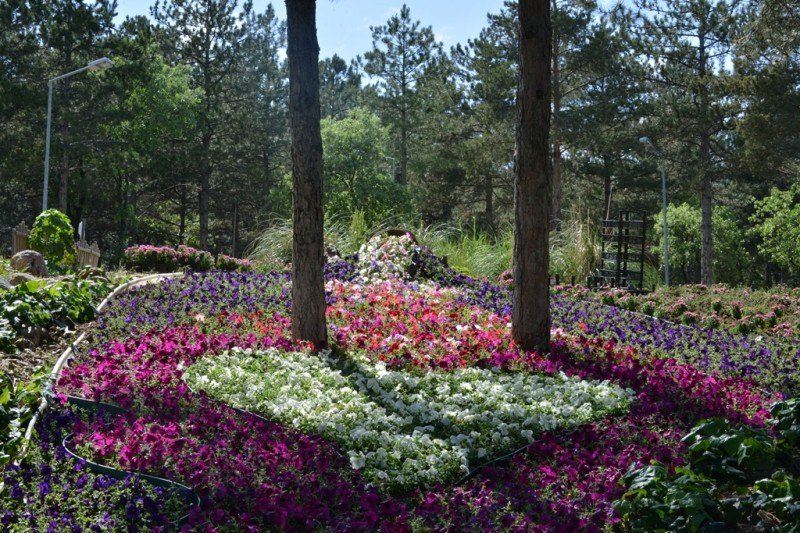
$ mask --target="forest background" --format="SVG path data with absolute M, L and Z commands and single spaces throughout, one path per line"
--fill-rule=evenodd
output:
M 4 250 L 10 243 L 10 229 L 23 220 L 30 225 L 41 208 L 47 80 L 103 56 L 113 58 L 113 69 L 79 75 L 55 84 L 49 204 L 67 213 L 75 226 L 85 220 L 88 239 L 100 242 L 106 264 L 114 264 L 130 244 L 188 244 L 221 253 L 244 255 L 284 229 L 291 212 L 286 27 L 271 5 L 256 13 L 251 4 L 227 0 L 163 1 L 152 6 L 149 16 L 118 18 L 115 1 L 9 0 L 0 4 L 0 238 Z M 554 35 L 552 77 L 553 246 L 563 246 L 588 233 L 604 215 L 626 210 L 646 212 L 653 226 L 653 263 L 660 245 L 661 165 L 665 164 L 668 183 L 671 263 L 676 281 L 699 281 L 701 230 L 713 232 L 715 281 L 756 285 L 798 281 L 800 266 L 800 29 L 800 4 L 793 0 L 637 0 L 613 6 L 589 0 L 552 0 Z M 326 218 L 331 225 L 373 227 L 380 224 L 439 229 L 452 241 L 471 240 L 493 250 L 508 251 L 513 200 L 514 129 L 518 58 L 516 4 L 509 2 L 487 17 L 484 29 L 466 42 L 446 48 L 407 5 L 372 30 L 372 47 L 349 61 L 333 54 L 320 62 Z M 703 205 L 714 212 L 709 227 L 701 225 Z

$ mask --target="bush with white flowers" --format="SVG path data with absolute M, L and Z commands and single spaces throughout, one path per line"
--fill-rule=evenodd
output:
M 300 352 L 287 353 L 272 349 L 261 351 L 234 349 L 217 357 L 204 359 L 189 369 L 184 377 L 191 386 L 240 408 L 252 411 L 302 430 L 314 432 L 339 443 L 348 453 L 353 467 L 362 471 L 366 478 L 400 490 L 454 480 L 482 462 L 529 443 L 542 431 L 582 424 L 606 415 L 626 411 L 632 399 L 632 393 L 606 382 L 587 381 L 563 375 L 547 376 L 519 373 L 502 373 L 485 369 L 470 368 L 447 372 L 429 372 L 421 376 L 386 369 L 383 364 L 370 364 L 366 357 L 355 354 L 347 361 Z
M 375 235 L 366 243 L 361 246 L 358 252 L 357 269 L 363 283 L 371 280 L 400 279 L 405 277 L 412 262 L 413 253 L 420 251 L 420 247 L 414 243 L 413 238 L 408 234 L 400 236 L 390 235 Z

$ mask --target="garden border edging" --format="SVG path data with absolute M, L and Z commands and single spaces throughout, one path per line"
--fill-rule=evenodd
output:
M 191 488 L 174 481 L 138 472 L 132 472 L 92 462 L 76 454 L 67 444 L 71 442 L 72 433 L 63 438 L 62 444 L 68 455 L 77 460 L 83 460 L 92 471 L 120 480 L 132 475 L 137 476 L 146 482 L 154 486 L 164 488 L 170 487 L 179 492 L 182 499 L 191 507 L 198 507 L 202 504 L 199 495 Z M 30 421 L 26 429 L 23 447 L 19 456 L 15 461 L 17 464 L 26 453 L 36 424 L 40 415 L 46 411 L 55 395 L 54 388 L 67 362 L 72 355 L 77 355 L 78 351 L 76 347 L 86 339 L 88 333 L 84 332 L 72 343 L 64 351 L 55 363 L 48 379 L 41 392 L 42 398 L 36 412 Z M 118 296 L 134 287 L 157 281 L 183 276 L 185 272 L 174 272 L 149 275 L 123 283 L 106 296 L 96 309 L 97 313 L 101 311 L 113 300 Z M 118 406 L 76 397 L 68 397 L 67 401 L 79 407 L 88 409 L 107 408 L 124 410 Z M 171 528 L 180 529 L 189 520 L 189 513 L 170 523 Z
M 24 456 L 29 441 L 32 435 L 34 427 L 39 417 L 48 408 L 50 404 L 48 399 L 53 397 L 53 387 L 59 378 L 64 366 L 69 358 L 71 354 L 77 354 L 76 345 L 84 341 L 87 335 L 85 331 L 73 342 L 64 351 L 55 363 L 42 393 L 42 400 L 36 412 L 30 421 L 26 430 L 24 447 L 20 456 Z M 129 281 L 119 286 L 102 300 L 97 309 L 98 313 L 104 309 L 108 304 L 120 294 L 135 286 L 157 280 L 170 278 L 184 275 L 183 271 L 174 273 L 158 274 L 149 275 Z

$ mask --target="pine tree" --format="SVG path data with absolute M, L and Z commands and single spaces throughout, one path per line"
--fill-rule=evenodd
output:
M 636 4 L 640 11 L 641 46 L 651 70 L 650 77 L 657 83 L 663 127 L 669 128 L 670 134 L 690 147 L 689 156 L 694 162 L 701 206 L 701 283 L 713 284 L 713 250 L 712 227 L 713 187 L 714 176 L 721 159 L 720 135 L 732 126 L 731 114 L 726 105 L 724 84 L 732 47 L 730 37 L 737 4 L 736 0 L 637 0 Z
M 349 65 L 339 55 L 335 54 L 330 58 L 326 58 L 320 62 L 320 93 L 322 118 L 332 118 L 341 119 L 345 117 L 349 111 L 359 106 L 362 99 L 360 65 L 360 58 L 353 59 Z
M 378 86 L 383 117 L 397 135 L 399 167 L 396 179 L 399 184 L 406 184 L 408 180 L 409 142 L 415 128 L 415 112 L 419 104 L 416 93 L 417 83 L 431 61 L 441 49 L 441 45 L 437 44 L 430 26 L 420 28 L 420 21 L 411 21 L 410 10 L 404 3 L 399 14 L 391 17 L 386 25 L 371 27 L 373 43 L 373 49 L 365 54 L 365 72 L 379 78 Z
M 235 70 L 241 45 L 247 30 L 245 22 L 253 6 L 249 0 L 244 3 L 242 9 L 238 10 L 238 0 L 166 0 L 156 3 L 152 10 L 153 17 L 159 23 L 171 50 L 181 61 L 190 65 L 195 75 L 195 84 L 202 91 L 203 103 L 200 119 L 200 166 L 198 178 L 199 194 L 199 244 L 202 249 L 209 249 L 209 217 L 212 188 L 212 175 L 219 163 L 212 155 L 217 140 L 219 127 L 224 118 L 225 91 L 229 86 L 224 82 Z

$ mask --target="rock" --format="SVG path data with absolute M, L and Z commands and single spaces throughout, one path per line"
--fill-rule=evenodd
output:
M 325 254 L 328 259 L 338 258 L 340 257 L 340 253 L 336 246 L 332 244 L 327 244 L 325 247 Z
M 14 255 L 10 260 L 10 264 L 13 269 L 22 272 L 26 272 L 34 276 L 41 277 L 47 277 L 48 273 L 46 265 L 42 254 L 33 250 L 24 250 Z
M 9 290 L 14 287 L 13 286 L 7 279 L 0 277 L 0 289 Z
M 31 281 L 36 279 L 35 277 L 29 274 L 20 272 L 15 272 L 9 276 L 9 281 L 12 286 L 16 286 L 26 282 Z

